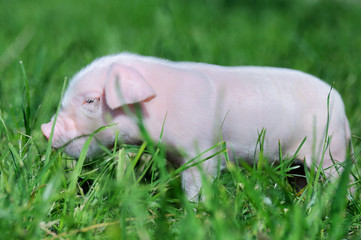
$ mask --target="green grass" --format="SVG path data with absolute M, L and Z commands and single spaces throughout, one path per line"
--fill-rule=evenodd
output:
M 293 68 L 308 72 L 323 79 L 338 89 L 344 100 L 354 138 L 353 142 L 357 164 L 360 159 L 361 113 L 361 67 L 360 63 L 361 43 L 361 3 L 357 1 L 244 0 L 122 1 L 43 1 L 0 1 L 0 231 L 1 239 L 192 239 L 361 239 L 361 203 L 359 194 L 347 197 L 347 182 L 349 171 L 356 173 L 356 169 L 348 167 L 335 183 L 312 181 L 302 194 L 295 192 L 286 181 L 291 156 L 281 156 L 280 166 L 269 166 L 264 160 L 260 165 L 238 167 L 228 162 L 228 170 L 212 182 L 204 175 L 204 202 L 196 203 L 188 202 L 180 188 L 179 171 L 166 168 L 164 148 L 148 141 L 143 146 L 116 145 L 98 158 L 86 160 L 83 154 L 76 162 L 61 151 L 52 150 L 40 132 L 40 124 L 48 120 L 56 112 L 65 78 L 70 79 L 73 74 L 97 57 L 123 51 L 128 51 L 176 60 L 200 61 L 224 65 L 264 65 Z M 308 180 L 318 178 L 313 170 L 308 173 Z M 138 161 L 148 157 L 148 162 Z

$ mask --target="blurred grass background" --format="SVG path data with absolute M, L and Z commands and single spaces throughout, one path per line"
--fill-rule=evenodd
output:
M 116 187 L 107 177 L 97 183 L 105 190 L 88 193 L 72 201 L 62 195 L 69 183 L 66 172 L 61 169 L 66 157 L 60 153 L 53 151 L 49 159 L 45 157 L 46 143 L 40 132 L 40 124 L 49 120 L 56 110 L 65 76 L 69 78 L 96 57 L 126 51 L 178 61 L 195 61 L 226 65 L 265 65 L 297 69 L 313 74 L 334 86 L 342 94 L 353 134 L 360 137 L 361 103 L 361 67 L 360 63 L 361 43 L 361 1 L 321 0 L 213 0 L 103 1 L 99 0 L 81 1 L 44 1 L 10 1 L 0 0 L 0 161 L 1 186 L 0 201 L 0 232 L 13 239 L 37 239 L 49 236 L 44 229 L 48 229 L 57 234 L 74 232 L 64 238 L 154 238 L 192 236 L 196 239 L 233 239 L 237 236 L 252 239 L 285 239 L 326 238 L 335 239 L 360 237 L 360 210 L 355 202 L 361 200 L 349 201 L 340 208 L 341 229 L 338 233 L 328 219 L 336 219 L 330 203 L 336 195 L 330 190 L 323 196 L 321 190 L 315 195 L 310 194 L 301 200 L 284 192 L 252 191 L 245 196 L 236 194 L 218 201 L 219 205 L 209 206 L 207 202 L 196 206 L 181 201 L 182 207 L 170 204 L 175 199 L 149 195 L 148 185 L 138 185 L 132 190 L 121 190 L 128 186 L 126 182 L 118 181 Z M 275 195 L 287 198 L 289 213 L 282 212 L 283 206 L 275 204 L 270 210 L 262 210 L 266 205 L 258 205 L 251 200 Z M 30 124 L 30 137 L 25 136 L 23 110 L 28 103 L 30 115 L 25 118 Z M 319 201 L 319 214 L 313 214 L 307 202 L 312 196 Z M 18 61 L 23 62 L 29 84 L 29 101 L 24 100 L 26 95 L 25 78 Z M 119 221 L 109 227 L 103 226 L 82 232 L 78 230 L 97 224 Z M 360 151 L 360 141 L 357 136 L 353 140 L 356 153 Z M 216 184 L 215 195 L 226 196 L 218 193 L 224 189 Z M 42 169 L 48 160 L 54 164 L 48 169 Z M 90 205 L 82 205 L 84 198 L 89 199 Z M 129 202 L 122 191 L 133 197 Z M 250 184 L 249 180 L 240 177 L 240 181 Z M 251 173 L 261 178 L 262 173 Z M 98 161 L 109 162 L 108 157 Z M 115 153 L 111 158 L 116 163 Z M 194 206 L 199 211 L 192 212 Z
M 356 97 L 359 88 L 361 35 L 359 28 L 360 19 L 359 14 L 361 8 L 358 1 L 297 1 L 275 0 L 238 1 L 226 0 L 190 1 L 112 1 L 40 1 L 35 2 L 25 1 L 1 1 L 0 27 L 1 31 L 0 39 L 1 102 L 5 103 L 11 93 L 13 107 L 20 107 L 21 101 L 22 81 L 19 80 L 19 60 L 23 61 L 30 78 L 32 93 L 35 95 L 33 108 L 44 102 L 53 107 L 58 99 L 54 94 L 59 93 L 64 76 L 70 77 L 80 69 L 97 57 L 123 51 L 128 51 L 175 60 L 200 61 L 223 65 L 263 65 L 293 68 L 305 71 L 317 76 L 334 85 L 343 95 L 350 118 L 355 134 L 360 131 L 357 123 L 360 118 L 358 111 L 354 111 L 360 103 L 360 97 Z M 46 105 L 38 118 L 51 116 Z M 39 95 L 33 93 L 38 89 L 42 90 Z

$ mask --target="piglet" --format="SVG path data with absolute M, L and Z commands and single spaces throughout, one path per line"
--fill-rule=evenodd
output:
M 269 67 L 226 67 L 203 63 L 183 62 L 174 62 L 153 57 L 147 57 L 129 53 L 122 53 L 99 58 L 76 74 L 70 82 L 62 101 L 60 111 L 55 125 L 52 144 L 55 149 L 65 145 L 65 151 L 68 155 L 78 157 L 88 135 L 104 125 L 115 125 L 94 135 L 97 141 L 92 141 L 87 153 L 88 158 L 100 152 L 97 140 L 106 146 L 112 146 L 118 130 L 122 142 L 130 144 L 138 143 L 143 140 L 136 119 L 127 110 L 140 105 L 143 123 L 152 139 L 158 141 L 164 124 L 162 142 L 173 151 L 185 152 L 186 156 L 169 159 L 173 164 L 180 166 L 222 140 L 226 142 L 229 156 L 231 160 L 241 159 L 251 164 L 257 161 L 257 152 L 259 148 L 259 133 L 264 132 L 263 154 L 271 162 L 279 159 L 279 142 L 284 155 L 294 155 L 306 136 L 306 140 L 298 153 L 297 160 L 310 168 L 313 160 L 317 163 L 321 160 L 322 152 L 327 135 L 330 140 L 322 163 L 328 177 L 337 176 L 332 159 L 339 162 L 344 161 L 350 140 L 350 130 L 343 102 L 338 92 L 317 78 L 302 72 L 294 70 Z M 188 198 L 192 200 L 196 200 L 201 188 L 201 179 L 199 168 L 193 167 L 182 172 L 182 185 Z M 212 176 L 216 176 L 219 158 L 215 157 L 202 163 L 203 171 Z M 53 122 L 53 118 L 49 123 L 43 124 L 41 128 L 45 137 L 49 138 Z M 215 150 L 205 153 L 211 155 Z M 221 165 L 225 165 L 223 158 Z

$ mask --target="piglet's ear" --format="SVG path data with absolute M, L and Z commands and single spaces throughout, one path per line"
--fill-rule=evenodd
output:
M 105 96 L 107 105 L 112 109 L 120 107 L 124 105 L 136 103 L 146 101 L 153 99 L 156 95 L 153 89 L 139 72 L 133 68 L 125 66 L 118 64 L 113 64 L 109 70 L 105 84 Z

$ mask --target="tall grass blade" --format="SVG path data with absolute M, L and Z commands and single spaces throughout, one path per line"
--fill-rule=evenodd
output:
M 332 88 L 332 86 L 327 97 L 327 120 L 326 125 L 324 142 L 323 146 L 322 153 L 321 157 L 316 174 L 315 181 L 315 188 L 317 188 L 320 178 L 323 167 L 322 168 L 323 164 L 324 158 L 328 148 L 330 140 L 330 138 L 328 134 L 329 132 L 330 113 L 330 99 Z
M 262 129 L 258 136 L 257 145 L 258 147 L 259 145 L 259 153 L 257 166 L 257 170 L 261 170 L 263 169 L 267 162 L 267 160 L 264 156 L 264 147 L 265 141 L 266 129 Z M 255 158 L 256 160 L 256 157 Z
M 28 77 L 23 63 L 22 61 L 18 62 L 20 63 L 22 73 L 22 77 L 25 85 L 24 89 L 23 98 L 23 107 L 22 105 L 23 110 L 23 114 L 24 124 L 26 135 L 30 135 L 33 128 L 34 127 L 30 126 L 31 120 L 31 116 L 30 97 L 30 90 Z
M 52 159 L 50 157 L 52 148 L 52 144 L 55 126 L 59 112 L 61 106 L 64 93 L 66 88 L 67 82 L 67 78 L 64 79 L 62 90 L 61 93 L 61 98 L 58 104 L 56 112 L 54 116 L 54 119 L 49 138 L 46 149 L 44 162 L 44 166 L 41 172 L 39 177 L 41 180 L 41 184 L 43 184 L 46 182 L 48 175 L 47 177 L 48 170 L 50 167 L 52 163 Z

